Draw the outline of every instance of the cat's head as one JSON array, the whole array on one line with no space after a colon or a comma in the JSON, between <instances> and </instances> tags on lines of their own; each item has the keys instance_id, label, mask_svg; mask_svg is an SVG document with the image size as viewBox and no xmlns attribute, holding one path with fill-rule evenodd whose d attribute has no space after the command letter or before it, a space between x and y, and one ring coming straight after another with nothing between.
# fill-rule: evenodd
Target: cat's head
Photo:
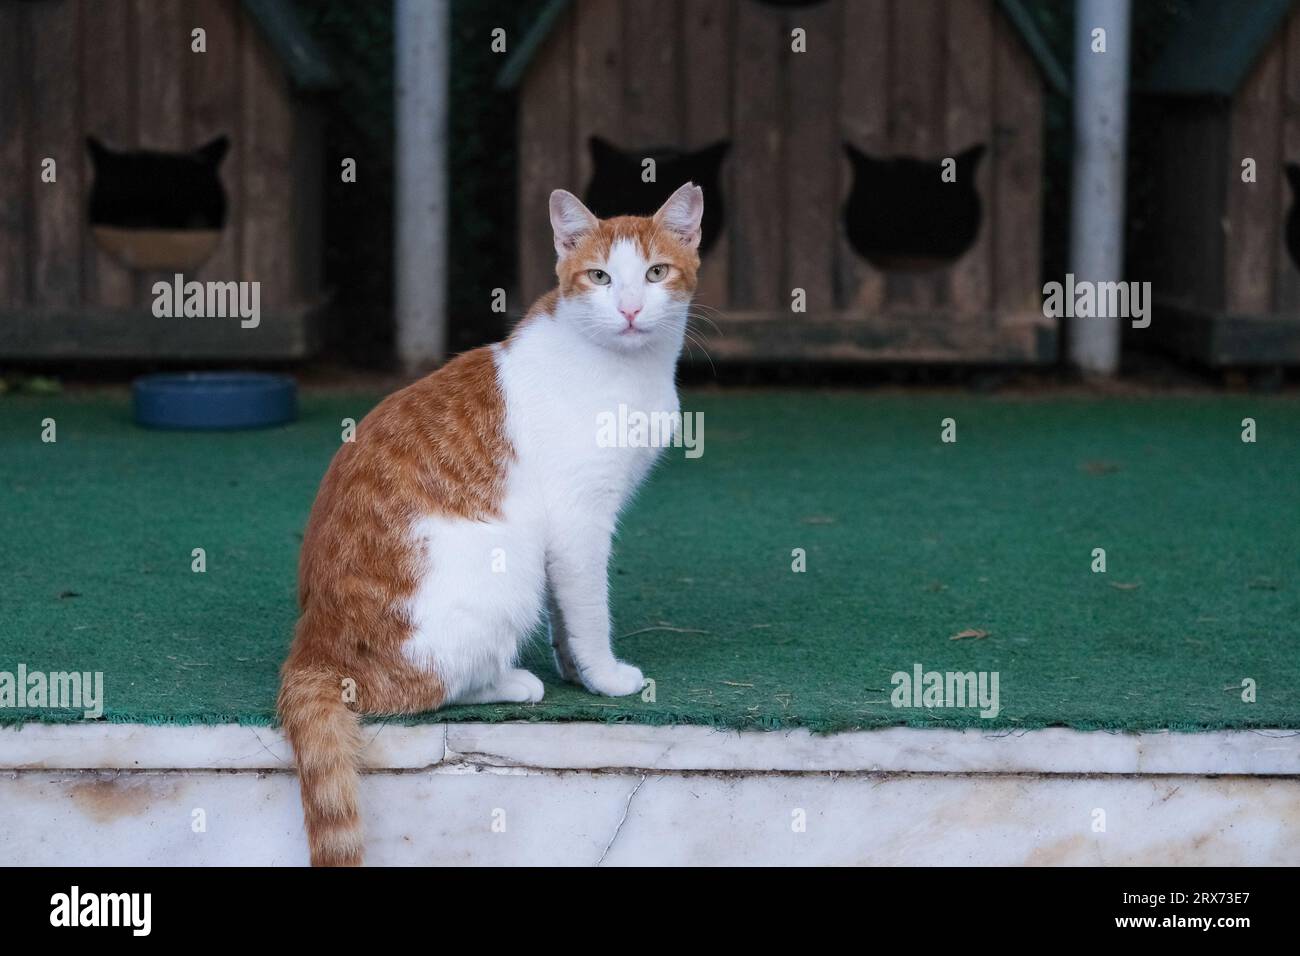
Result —
<instances>
[{"instance_id":1,"label":"cat's head","mask_svg":"<svg viewBox=\"0 0 1300 956\"><path fill-rule=\"evenodd\" d=\"M636 351L657 344L679 344L696 284L703 211L703 190L691 182L677 189L651 217L624 216L598 220L575 195L556 189L550 196L550 216L558 258L559 300L555 318L571 323L582 336L605 347L622 351Z\"/></svg>"}]
</instances>

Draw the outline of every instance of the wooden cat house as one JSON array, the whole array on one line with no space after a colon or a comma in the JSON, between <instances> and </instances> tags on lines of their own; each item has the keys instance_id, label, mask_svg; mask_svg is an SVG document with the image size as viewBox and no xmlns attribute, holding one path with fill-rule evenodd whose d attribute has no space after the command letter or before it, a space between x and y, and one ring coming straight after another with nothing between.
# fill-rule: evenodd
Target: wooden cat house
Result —
<instances>
[{"instance_id":1,"label":"wooden cat house","mask_svg":"<svg viewBox=\"0 0 1300 956\"><path fill-rule=\"evenodd\" d=\"M1147 335L1182 355L1212 366L1272 366L1300 363L1300 105L1300 11L1288 0L1256 0L1249 4L1194 3L1160 55L1136 78L1140 105L1133 118L1148 127L1145 181L1151 192L1150 209L1134 239L1132 278L1151 282L1155 308L1150 328L1132 335Z\"/></svg>"},{"instance_id":2,"label":"wooden cat house","mask_svg":"<svg viewBox=\"0 0 1300 956\"><path fill-rule=\"evenodd\" d=\"M146 4L75 0L0 0L0 249L0 359L275 360L307 355L315 345L322 290L322 148L317 95L335 84L332 70L285 0L195 0ZM217 315L160 315L155 283L172 282L178 272L188 284L258 283L259 321ZM202 52L192 31L202 28Z\"/></svg>"},{"instance_id":3,"label":"wooden cat house","mask_svg":"<svg viewBox=\"0 0 1300 956\"><path fill-rule=\"evenodd\" d=\"M1040 275L1044 101L1049 85L1064 91L1066 78L1017 0L695 0L666 4L658 0L552 0L513 48L497 84L518 89L520 306L555 282L546 197L556 186L572 189L600 215L650 212L686 178L700 182L706 193L702 274L697 300L721 330L703 326L713 358L764 361L1040 362L1056 358L1056 322L1043 317ZM654 159L655 182L643 182L646 159ZM945 158L957 181L942 181Z\"/></svg>"}]
</instances>

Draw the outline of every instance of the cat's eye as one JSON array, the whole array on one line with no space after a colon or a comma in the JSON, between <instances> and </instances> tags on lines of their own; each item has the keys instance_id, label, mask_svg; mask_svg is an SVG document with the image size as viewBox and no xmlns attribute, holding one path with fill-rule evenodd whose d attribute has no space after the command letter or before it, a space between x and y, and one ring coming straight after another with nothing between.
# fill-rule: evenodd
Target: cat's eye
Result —
<instances>
[{"instance_id":1,"label":"cat's eye","mask_svg":"<svg viewBox=\"0 0 1300 956\"><path fill-rule=\"evenodd\" d=\"M611 281L609 274L602 270L598 269L592 269L587 271L588 277L593 284L600 286L609 285Z\"/></svg>"},{"instance_id":2,"label":"cat's eye","mask_svg":"<svg viewBox=\"0 0 1300 956\"><path fill-rule=\"evenodd\" d=\"M649 282L654 283L662 282L668 276L669 270L669 266L665 264L657 264L652 266L647 270L646 277Z\"/></svg>"}]
</instances>

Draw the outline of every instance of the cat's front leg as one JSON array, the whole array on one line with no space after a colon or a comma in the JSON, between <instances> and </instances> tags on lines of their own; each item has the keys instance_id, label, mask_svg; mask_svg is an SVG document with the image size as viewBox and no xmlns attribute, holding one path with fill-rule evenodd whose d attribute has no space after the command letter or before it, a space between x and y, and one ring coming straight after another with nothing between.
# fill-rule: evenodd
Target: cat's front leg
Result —
<instances>
[{"instance_id":1,"label":"cat's front leg","mask_svg":"<svg viewBox=\"0 0 1300 956\"><path fill-rule=\"evenodd\" d=\"M563 616L553 587L547 586L548 630L557 670L565 681L576 684L582 683L579 671L569 643L569 635L564 623Z\"/></svg>"},{"instance_id":2,"label":"cat's front leg","mask_svg":"<svg viewBox=\"0 0 1300 956\"><path fill-rule=\"evenodd\" d=\"M566 678L580 684L593 693L609 696L625 696L639 692L646 682L639 668L616 660L611 650L607 574L610 546L609 533L592 529L586 532L568 532L563 543L548 555L548 577L553 611L551 621L553 645L556 649L557 663ZM573 676L565 673L566 665L559 661L566 657ZM560 627L560 643L555 642L557 619Z\"/></svg>"}]
</instances>

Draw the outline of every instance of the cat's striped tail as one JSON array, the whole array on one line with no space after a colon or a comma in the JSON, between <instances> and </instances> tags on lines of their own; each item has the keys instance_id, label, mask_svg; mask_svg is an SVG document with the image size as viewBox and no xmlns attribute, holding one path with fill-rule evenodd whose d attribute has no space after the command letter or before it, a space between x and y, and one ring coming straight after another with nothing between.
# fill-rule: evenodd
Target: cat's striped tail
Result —
<instances>
[{"instance_id":1,"label":"cat's striped tail","mask_svg":"<svg viewBox=\"0 0 1300 956\"><path fill-rule=\"evenodd\" d=\"M360 866L363 858L363 833L358 806L359 763L362 740L358 716L345 705L340 676L319 665L296 666L292 655L284 667L277 707L283 729L291 742L297 763L312 866Z\"/></svg>"}]
</instances>

